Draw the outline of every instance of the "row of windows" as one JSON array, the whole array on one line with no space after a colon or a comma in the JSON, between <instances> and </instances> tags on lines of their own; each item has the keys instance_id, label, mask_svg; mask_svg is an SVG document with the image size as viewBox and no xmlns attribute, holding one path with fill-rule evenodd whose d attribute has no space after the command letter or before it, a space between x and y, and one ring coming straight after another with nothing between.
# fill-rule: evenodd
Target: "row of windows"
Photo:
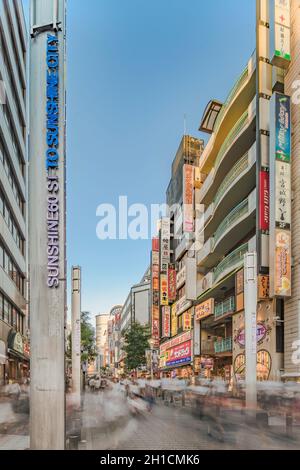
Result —
<instances>
[{"instance_id":1,"label":"row of windows","mask_svg":"<svg viewBox=\"0 0 300 470\"><path fill-rule=\"evenodd\" d=\"M14 307L6 297L0 291L0 319L4 321L14 328L17 331L24 335L25 323L24 319L24 315Z\"/></svg>"},{"instance_id":2,"label":"row of windows","mask_svg":"<svg viewBox=\"0 0 300 470\"><path fill-rule=\"evenodd\" d=\"M2 32L0 28L0 51L2 54L3 60L5 65L6 73L9 79L11 91L12 91L13 98L16 108L19 124L20 128L22 129L22 133L25 140L25 130L24 123L22 118L22 114L20 104L18 99L18 95L16 86L11 68L7 54ZM25 95L26 91L22 88L23 98L25 101ZM1 80L3 80L3 77L1 77ZM6 107L5 105L4 108Z\"/></svg>"},{"instance_id":3,"label":"row of windows","mask_svg":"<svg viewBox=\"0 0 300 470\"><path fill-rule=\"evenodd\" d=\"M21 274L15 263L12 258L8 253L3 244L0 241L0 266L9 276L13 281L21 294L21 295L25 296L25 280L23 274Z\"/></svg>"},{"instance_id":4,"label":"row of windows","mask_svg":"<svg viewBox=\"0 0 300 470\"><path fill-rule=\"evenodd\" d=\"M3 217L18 247L23 255L24 255L25 251L25 242L15 222L12 214L9 207L8 206L3 193L0 189L0 213Z\"/></svg>"},{"instance_id":5,"label":"row of windows","mask_svg":"<svg viewBox=\"0 0 300 470\"><path fill-rule=\"evenodd\" d=\"M25 66L26 64L26 49L24 45L24 37L22 33L21 28L20 22L21 20L19 16L18 10L15 2L19 0L14 0L15 14L17 21L17 31L19 39L19 43L20 43L22 48L23 60Z\"/></svg>"},{"instance_id":6,"label":"row of windows","mask_svg":"<svg viewBox=\"0 0 300 470\"><path fill-rule=\"evenodd\" d=\"M14 35L14 33L10 17L9 18L8 14L6 16L10 34L12 44L13 54L14 52L15 61L17 65L18 79L20 84L24 83L23 82L22 77L21 67L20 64L20 60ZM7 0L5 0L5 6L4 10L8 13L7 3Z\"/></svg>"},{"instance_id":7,"label":"row of windows","mask_svg":"<svg viewBox=\"0 0 300 470\"><path fill-rule=\"evenodd\" d=\"M4 147L0 137L0 160L2 163L4 167L8 180L9 183L13 191L15 198L16 201L24 217L25 211L25 204L22 198L20 190L18 188L15 175L14 175L11 163L10 164L9 158Z\"/></svg>"},{"instance_id":8,"label":"row of windows","mask_svg":"<svg viewBox=\"0 0 300 470\"><path fill-rule=\"evenodd\" d=\"M11 114L8 103L5 103L7 104L3 106L3 112L10 134L12 144L14 151L17 156L21 172L23 177L25 176L25 165L21 155L20 147L19 146L14 128L13 121L11 115Z\"/></svg>"}]
</instances>

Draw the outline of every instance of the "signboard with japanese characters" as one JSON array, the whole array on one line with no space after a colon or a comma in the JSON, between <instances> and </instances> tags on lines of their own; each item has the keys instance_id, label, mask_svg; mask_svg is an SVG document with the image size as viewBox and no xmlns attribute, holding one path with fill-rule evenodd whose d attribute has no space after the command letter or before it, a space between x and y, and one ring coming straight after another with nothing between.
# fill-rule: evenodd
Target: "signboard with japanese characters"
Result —
<instances>
[{"instance_id":1,"label":"signboard with japanese characters","mask_svg":"<svg viewBox=\"0 0 300 470\"><path fill-rule=\"evenodd\" d=\"M212 298L200 304L195 307L195 320L199 321L204 319L213 314L214 312L214 299Z\"/></svg>"},{"instance_id":2,"label":"signboard with japanese characters","mask_svg":"<svg viewBox=\"0 0 300 470\"><path fill-rule=\"evenodd\" d=\"M177 335L178 326L178 322L176 306L176 301L171 307L171 337L173 337Z\"/></svg>"},{"instance_id":3,"label":"signboard with japanese characters","mask_svg":"<svg viewBox=\"0 0 300 470\"><path fill-rule=\"evenodd\" d=\"M160 270L163 274L168 272L168 265L170 261L170 219L168 218L163 218L161 221L161 227L160 246L161 244L160 255L161 261L160 266Z\"/></svg>"},{"instance_id":4,"label":"signboard with japanese characters","mask_svg":"<svg viewBox=\"0 0 300 470\"><path fill-rule=\"evenodd\" d=\"M291 29L290 6L290 0L271 0L270 5L270 51L271 53L270 60L273 65L279 67L286 69L288 68L291 60Z\"/></svg>"},{"instance_id":5,"label":"signboard with japanese characters","mask_svg":"<svg viewBox=\"0 0 300 470\"><path fill-rule=\"evenodd\" d=\"M267 275L259 275L258 278L258 298L261 299L265 299L269 298L270 291L269 280L269 276Z\"/></svg>"},{"instance_id":6,"label":"signboard with japanese characters","mask_svg":"<svg viewBox=\"0 0 300 470\"><path fill-rule=\"evenodd\" d=\"M167 306L169 302L168 299L168 278L167 274L161 274L160 277L160 305L165 306Z\"/></svg>"},{"instance_id":7,"label":"signboard with japanese characters","mask_svg":"<svg viewBox=\"0 0 300 470\"><path fill-rule=\"evenodd\" d=\"M174 264L170 264L168 268L168 293L169 301L170 303L176 300L176 273L175 266Z\"/></svg>"},{"instance_id":8,"label":"signboard with japanese characters","mask_svg":"<svg viewBox=\"0 0 300 470\"><path fill-rule=\"evenodd\" d=\"M238 312L243 310L244 308L244 269L240 269L236 274L235 284L236 298L236 311Z\"/></svg>"},{"instance_id":9,"label":"signboard with japanese characters","mask_svg":"<svg viewBox=\"0 0 300 470\"><path fill-rule=\"evenodd\" d=\"M171 315L170 310L171 310L169 306L164 306L162 309L162 337L165 338L169 338L170 336L170 329Z\"/></svg>"},{"instance_id":10,"label":"signboard with japanese characters","mask_svg":"<svg viewBox=\"0 0 300 470\"><path fill-rule=\"evenodd\" d=\"M276 227L283 229L289 229L291 224L291 167L290 163L285 162L276 160L276 164L275 175L276 173L275 190L276 197L275 200L275 219Z\"/></svg>"},{"instance_id":11,"label":"signboard with japanese characters","mask_svg":"<svg viewBox=\"0 0 300 470\"><path fill-rule=\"evenodd\" d=\"M194 166L185 164L183 168L183 231L186 233L190 233L194 231Z\"/></svg>"},{"instance_id":12,"label":"signboard with japanese characters","mask_svg":"<svg viewBox=\"0 0 300 470\"><path fill-rule=\"evenodd\" d=\"M291 110L290 97L279 93L274 93L271 100L270 113L271 111L270 128L270 154L269 158L270 162L270 249L269 253L270 263L270 297L287 297L291 296Z\"/></svg>"}]
</instances>

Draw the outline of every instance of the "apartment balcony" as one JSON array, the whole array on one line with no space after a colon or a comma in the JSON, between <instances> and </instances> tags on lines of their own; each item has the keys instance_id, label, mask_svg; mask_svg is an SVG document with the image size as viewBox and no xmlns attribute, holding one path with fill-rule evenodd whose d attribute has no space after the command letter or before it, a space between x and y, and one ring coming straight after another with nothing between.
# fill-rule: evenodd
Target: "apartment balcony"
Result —
<instances>
[{"instance_id":1,"label":"apartment balcony","mask_svg":"<svg viewBox=\"0 0 300 470\"><path fill-rule=\"evenodd\" d=\"M256 237L254 236L246 243L240 246L229 254L213 269L200 279L197 280L197 300L202 302L212 297L216 298L223 297L226 292L234 289L235 283L235 273L239 268L243 266L244 260L244 255L247 251L252 252L256 250ZM199 266L197 271L201 272Z\"/></svg>"},{"instance_id":2,"label":"apartment balcony","mask_svg":"<svg viewBox=\"0 0 300 470\"><path fill-rule=\"evenodd\" d=\"M212 340L203 340L205 341L201 341L201 355L214 355L215 351L214 345L214 341Z\"/></svg>"},{"instance_id":3,"label":"apartment balcony","mask_svg":"<svg viewBox=\"0 0 300 470\"><path fill-rule=\"evenodd\" d=\"M200 167L201 171L208 174L214 166L215 159L226 137L234 125L234 123L238 121L240 117L246 110L249 104L255 96L256 78L255 74L256 64L255 53L253 53L246 67L241 74L234 85L220 111L214 126L214 131L200 159Z\"/></svg>"},{"instance_id":4,"label":"apartment balcony","mask_svg":"<svg viewBox=\"0 0 300 470\"><path fill-rule=\"evenodd\" d=\"M224 277L232 271L242 266L244 262L244 256L248 250L248 243L245 243L233 251L224 258L213 271L213 282L215 283Z\"/></svg>"},{"instance_id":5,"label":"apartment balcony","mask_svg":"<svg viewBox=\"0 0 300 470\"><path fill-rule=\"evenodd\" d=\"M184 237L180 242L178 246L176 247L175 252L175 257L176 261L181 258L184 253L190 248L193 243L193 240L190 240Z\"/></svg>"},{"instance_id":6,"label":"apartment balcony","mask_svg":"<svg viewBox=\"0 0 300 470\"><path fill-rule=\"evenodd\" d=\"M232 352L232 337L231 337L218 341L217 340L214 344L214 352L217 354L229 352Z\"/></svg>"},{"instance_id":7,"label":"apartment balcony","mask_svg":"<svg viewBox=\"0 0 300 470\"><path fill-rule=\"evenodd\" d=\"M254 190L249 196L235 207L222 221L216 230L213 236L208 239L201 250L197 253L197 263L199 267L211 268L219 262L224 254L228 252L255 227L256 219L256 191Z\"/></svg>"},{"instance_id":8,"label":"apartment balcony","mask_svg":"<svg viewBox=\"0 0 300 470\"><path fill-rule=\"evenodd\" d=\"M215 305L214 314L215 320L217 320L225 316L226 315L231 314L235 312L235 296L234 298L233 296L228 298L224 301Z\"/></svg>"},{"instance_id":9,"label":"apartment balcony","mask_svg":"<svg viewBox=\"0 0 300 470\"><path fill-rule=\"evenodd\" d=\"M226 176L228 172L235 164L249 149L255 141L256 136L255 127L256 103L252 101L247 110L242 115L235 124L224 139L215 159L214 165L207 177L200 191L200 202L206 205L210 204L213 200L216 192Z\"/></svg>"},{"instance_id":10,"label":"apartment balcony","mask_svg":"<svg viewBox=\"0 0 300 470\"><path fill-rule=\"evenodd\" d=\"M204 235L206 239L212 236L224 218L224 214L228 214L232 210L243 200L248 196L251 191L256 187L256 148L254 144L234 165L220 184L214 196L213 202L209 205L204 214Z\"/></svg>"}]
</instances>

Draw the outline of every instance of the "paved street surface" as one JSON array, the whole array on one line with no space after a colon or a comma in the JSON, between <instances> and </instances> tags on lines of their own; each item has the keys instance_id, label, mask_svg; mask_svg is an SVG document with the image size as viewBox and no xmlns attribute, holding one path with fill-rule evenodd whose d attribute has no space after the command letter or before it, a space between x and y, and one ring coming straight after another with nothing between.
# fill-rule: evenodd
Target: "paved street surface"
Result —
<instances>
[{"instance_id":1,"label":"paved street surface","mask_svg":"<svg viewBox=\"0 0 300 470\"><path fill-rule=\"evenodd\" d=\"M155 406L151 413L146 412L137 417L131 417L128 405L121 392L115 389L111 391L86 393L84 399L84 409L82 419L82 431L80 449L102 450L123 449L129 450L140 449L158 450L163 449L168 450L241 449L300 449L299 442L286 438L284 430L277 426L277 436L270 432L247 426L241 420L236 424L225 425L225 433L221 436L215 424L192 416L190 412L181 408L176 408L162 404ZM212 435L207 432L209 428Z\"/></svg>"},{"instance_id":2,"label":"paved street surface","mask_svg":"<svg viewBox=\"0 0 300 470\"><path fill-rule=\"evenodd\" d=\"M0 398L0 450L23 450L29 448L29 415L21 413L15 413L12 404L12 400L8 398Z\"/></svg>"},{"instance_id":3,"label":"paved street surface","mask_svg":"<svg viewBox=\"0 0 300 470\"><path fill-rule=\"evenodd\" d=\"M293 439L287 438L284 422L275 416L268 421L273 425L267 429L248 426L244 423L244 419L239 413L229 416L221 428L217 426L215 420L200 419L192 415L190 411L184 408L176 408L171 405L167 406L162 403L155 405L152 412L147 411L143 401L131 402L126 399L124 394L117 385L111 390L85 393L83 399L83 410L81 415L70 415L70 396L68 396L67 431L69 436L76 435L76 429L81 428L81 441L79 445L79 450L111 450L115 449L124 450L194 450L217 449L300 449L300 430L295 428L293 432ZM29 419L28 414L14 413L11 401L0 400L0 450L18 450L29 449ZM131 414L134 409L144 410L137 415Z\"/></svg>"}]
</instances>

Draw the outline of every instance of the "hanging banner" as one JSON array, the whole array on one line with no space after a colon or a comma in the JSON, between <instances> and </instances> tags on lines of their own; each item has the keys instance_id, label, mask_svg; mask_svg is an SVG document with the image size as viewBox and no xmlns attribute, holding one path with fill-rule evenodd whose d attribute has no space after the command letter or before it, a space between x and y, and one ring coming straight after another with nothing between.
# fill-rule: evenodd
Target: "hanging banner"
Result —
<instances>
[{"instance_id":1,"label":"hanging banner","mask_svg":"<svg viewBox=\"0 0 300 470\"><path fill-rule=\"evenodd\" d=\"M276 230L275 241L275 265L274 282L275 280L274 292L275 296L284 297L291 296L291 235L290 231Z\"/></svg>"},{"instance_id":2,"label":"hanging banner","mask_svg":"<svg viewBox=\"0 0 300 470\"><path fill-rule=\"evenodd\" d=\"M185 164L183 168L183 232L188 233L194 232L194 166Z\"/></svg>"},{"instance_id":3,"label":"hanging banner","mask_svg":"<svg viewBox=\"0 0 300 470\"><path fill-rule=\"evenodd\" d=\"M160 270L163 274L168 272L168 265L170 261L170 219L168 218L163 218L161 221L160 243L161 247L160 251L161 261Z\"/></svg>"},{"instance_id":4,"label":"hanging banner","mask_svg":"<svg viewBox=\"0 0 300 470\"><path fill-rule=\"evenodd\" d=\"M176 307L176 301L171 307L171 337L173 337L177 335L178 327L178 321Z\"/></svg>"},{"instance_id":5,"label":"hanging banner","mask_svg":"<svg viewBox=\"0 0 300 470\"><path fill-rule=\"evenodd\" d=\"M258 297L260 300L267 299L268 299L270 295L269 276L267 275L259 275L258 278Z\"/></svg>"},{"instance_id":6,"label":"hanging banner","mask_svg":"<svg viewBox=\"0 0 300 470\"><path fill-rule=\"evenodd\" d=\"M155 252L159 252L159 239L158 237L154 237L152 240L152 251Z\"/></svg>"},{"instance_id":7,"label":"hanging banner","mask_svg":"<svg viewBox=\"0 0 300 470\"><path fill-rule=\"evenodd\" d=\"M169 338L170 336L170 323L171 319L170 308L169 306L166 306L162 308L162 337L165 338Z\"/></svg>"},{"instance_id":8,"label":"hanging banner","mask_svg":"<svg viewBox=\"0 0 300 470\"><path fill-rule=\"evenodd\" d=\"M291 296L291 116L290 97L279 93L274 93L271 100L270 113L271 111L270 128L270 192L271 196L270 203L270 250L269 254L270 260L270 297L287 297Z\"/></svg>"},{"instance_id":9,"label":"hanging banner","mask_svg":"<svg viewBox=\"0 0 300 470\"><path fill-rule=\"evenodd\" d=\"M270 51L271 53L270 60L273 65L279 67L286 69L289 67L291 60L291 28L290 5L290 0L271 0L270 5Z\"/></svg>"},{"instance_id":10,"label":"hanging banner","mask_svg":"<svg viewBox=\"0 0 300 470\"><path fill-rule=\"evenodd\" d=\"M275 164L276 168L275 169L275 219L276 227L283 229L290 229L291 223L291 167L290 163L283 162L277 160Z\"/></svg>"},{"instance_id":11,"label":"hanging banner","mask_svg":"<svg viewBox=\"0 0 300 470\"><path fill-rule=\"evenodd\" d=\"M152 337L153 339L158 341L160 337L159 332L159 307L157 307L153 305L152 308Z\"/></svg>"},{"instance_id":12,"label":"hanging banner","mask_svg":"<svg viewBox=\"0 0 300 470\"><path fill-rule=\"evenodd\" d=\"M169 301L168 300L168 279L167 274L161 274L160 277L160 304L163 306L168 306Z\"/></svg>"},{"instance_id":13,"label":"hanging banner","mask_svg":"<svg viewBox=\"0 0 300 470\"><path fill-rule=\"evenodd\" d=\"M174 264L170 264L168 268L168 292L169 302L174 302L176 299L176 293L177 295L176 288L176 273L175 266Z\"/></svg>"},{"instance_id":14,"label":"hanging banner","mask_svg":"<svg viewBox=\"0 0 300 470\"><path fill-rule=\"evenodd\" d=\"M183 315L183 330L186 331L191 330L192 326L192 309L188 309Z\"/></svg>"},{"instance_id":15,"label":"hanging banner","mask_svg":"<svg viewBox=\"0 0 300 470\"><path fill-rule=\"evenodd\" d=\"M236 273L235 285L236 301L236 312L238 312L244 309L244 269L242 269Z\"/></svg>"}]
</instances>

